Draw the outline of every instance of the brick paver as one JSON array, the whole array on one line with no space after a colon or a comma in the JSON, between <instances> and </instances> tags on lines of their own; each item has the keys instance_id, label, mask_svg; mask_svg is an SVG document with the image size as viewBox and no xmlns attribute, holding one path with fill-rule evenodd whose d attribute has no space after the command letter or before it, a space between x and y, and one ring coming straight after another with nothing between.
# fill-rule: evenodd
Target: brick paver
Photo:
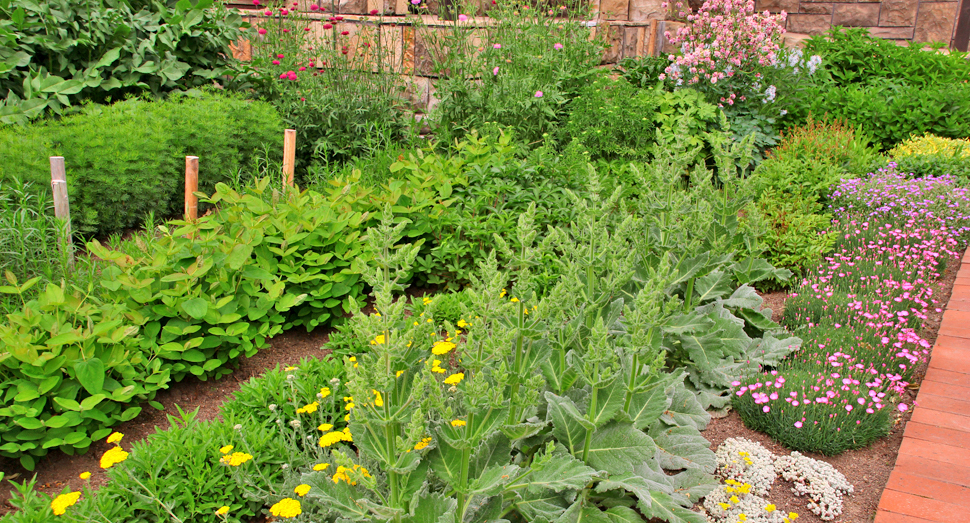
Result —
<instances>
[{"instance_id":1,"label":"brick paver","mask_svg":"<svg viewBox=\"0 0 970 523\"><path fill-rule=\"evenodd\" d=\"M914 405L912 418L907 424L895 466L880 500L875 523L970 522L970 248L964 256L950 300L947 306L926 374Z\"/></svg>"}]
</instances>

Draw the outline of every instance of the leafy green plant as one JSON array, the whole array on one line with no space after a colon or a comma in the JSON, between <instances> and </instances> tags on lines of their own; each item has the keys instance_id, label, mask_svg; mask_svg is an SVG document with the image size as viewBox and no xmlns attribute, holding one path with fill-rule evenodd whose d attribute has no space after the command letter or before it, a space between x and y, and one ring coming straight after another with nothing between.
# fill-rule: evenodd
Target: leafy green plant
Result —
<instances>
[{"instance_id":1,"label":"leafy green plant","mask_svg":"<svg viewBox=\"0 0 970 523\"><path fill-rule=\"evenodd\" d=\"M965 58L966 54L952 51L939 52L940 46L935 46L932 52L924 51L924 44L901 46L889 40L871 36L866 29L836 27L826 33L814 36L805 42L806 51L815 54L820 54L823 58L822 70L834 84L841 86L860 84L878 85L887 80L912 86L926 87L960 83L970 80L970 63Z\"/></svg>"},{"instance_id":2,"label":"leafy green plant","mask_svg":"<svg viewBox=\"0 0 970 523\"><path fill-rule=\"evenodd\" d=\"M212 0L148 1L135 6L126 1L104 0L34 2L21 0L4 0L0 6L0 90L8 93L0 103L0 123L23 123L48 113L58 114L86 99L100 103L121 99L130 94L145 92L158 95L166 92L210 85L215 81L225 82L224 76L235 71L230 46L238 40L245 26L239 14Z\"/></svg>"},{"instance_id":3,"label":"leafy green plant","mask_svg":"<svg viewBox=\"0 0 970 523\"><path fill-rule=\"evenodd\" d=\"M643 56L634 58L626 58L619 63L619 69L624 77L630 84L643 89L659 87L667 91L673 91L675 87L673 79L668 79L664 73L670 62L667 57L655 56Z\"/></svg>"},{"instance_id":4,"label":"leafy green plant","mask_svg":"<svg viewBox=\"0 0 970 523\"><path fill-rule=\"evenodd\" d=\"M816 265L824 254L830 251L835 241L833 235L825 233L825 229L830 225L830 219L823 211L823 207L818 202L803 195L784 194L774 189L768 189L762 194L757 203L757 218L764 231L763 242L767 247L765 259L774 266L789 269L798 274Z\"/></svg>"},{"instance_id":5,"label":"leafy green plant","mask_svg":"<svg viewBox=\"0 0 970 523\"><path fill-rule=\"evenodd\" d=\"M67 288L49 284L35 299L22 303L22 311L7 314L4 323L0 325L0 337L6 350L0 357L4 379L0 385L0 426L2 430L0 452L3 456L20 459L22 465L31 471L39 457L45 456L52 447L70 455L85 452L92 443L108 435L110 426L134 418L142 409L129 404L152 399L157 390L166 387L171 372L156 355L143 352L141 346L147 341L142 331L143 317L120 304L102 301L91 295L92 289ZM38 276L20 285L8 271L8 286L0 287L0 292L21 296L38 281Z\"/></svg>"},{"instance_id":6,"label":"leafy green plant","mask_svg":"<svg viewBox=\"0 0 970 523\"><path fill-rule=\"evenodd\" d=\"M635 158L648 156L655 137L656 122L654 116L658 109L658 98L652 90L638 89L624 79L615 80L602 76L584 89L570 104L569 118L564 127L565 137L579 140L587 149L593 158Z\"/></svg>"},{"instance_id":7,"label":"leafy green plant","mask_svg":"<svg viewBox=\"0 0 970 523\"><path fill-rule=\"evenodd\" d=\"M932 135L927 135L920 137L915 136L893 148L889 153L896 165L898 172L913 173L922 176L939 176L950 175L963 179L970 178L970 143L966 140L957 140L937 137Z\"/></svg>"},{"instance_id":8,"label":"leafy green plant","mask_svg":"<svg viewBox=\"0 0 970 523\"><path fill-rule=\"evenodd\" d=\"M238 97L194 92L175 96L163 102L131 100L107 106L87 105L82 114L33 124L26 129L4 128L0 133L0 179L7 181L17 178L33 183L35 188L47 187L50 179L48 156L65 156L72 213L72 229L83 234L108 234L139 226L150 211L161 217L181 214L181 189L184 183L184 155L200 156L200 190L211 191L216 183L228 181L232 171L251 167L258 144L279 141L283 126L276 112L265 103L247 101Z\"/></svg>"},{"instance_id":9,"label":"leafy green plant","mask_svg":"<svg viewBox=\"0 0 970 523\"><path fill-rule=\"evenodd\" d=\"M501 2L488 8L488 16L494 22L481 42L471 37L471 30L457 20L444 29L417 27L418 36L426 40L434 71L438 78L434 85L439 103L430 115L437 125L436 132L446 144L474 130L483 131L486 121L513 129L521 141L540 142L544 134L552 132L566 116L568 104L596 74L594 67L601 61L603 45L601 37L591 38L590 29L581 22L589 18L586 4L571 4L555 10L535 9L528 3ZM456 7L461 12L472 15L478 7L470 4Z\"/></svg>"}]
</instances>

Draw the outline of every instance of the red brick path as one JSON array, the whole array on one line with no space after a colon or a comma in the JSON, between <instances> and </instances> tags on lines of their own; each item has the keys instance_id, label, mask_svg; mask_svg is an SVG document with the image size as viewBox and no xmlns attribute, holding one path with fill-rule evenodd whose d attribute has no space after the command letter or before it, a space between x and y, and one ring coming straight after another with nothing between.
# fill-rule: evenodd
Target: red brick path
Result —
<instances>
[{"instance_id":1,"label":"red brick path","mask_svg":"<svg viewBox=\"0 0 970 523\"><path fill-rule=\"evenodd\" d=\"M970 248L964 256L931 357L928 370L919 390L911 420L907 424L895 466L881 498L875 519L875 523L970 522Z\"/></svg>"}]
</instances>

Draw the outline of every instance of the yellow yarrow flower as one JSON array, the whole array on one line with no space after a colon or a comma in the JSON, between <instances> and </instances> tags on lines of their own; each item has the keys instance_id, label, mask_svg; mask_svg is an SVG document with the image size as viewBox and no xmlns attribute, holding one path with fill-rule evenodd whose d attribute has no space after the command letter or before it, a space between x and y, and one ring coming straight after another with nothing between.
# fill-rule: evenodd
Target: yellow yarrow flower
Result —
<instances>
[{"instance_id":1,"label":"yellow yarrow flower","mask_svg":"<svg viewBox=\"0 0 970 523\"><path fill-rule=\"evenodd\" d=\"M432 349L432 353L435 355L442 355L446 354L456 347L454 343L447 341L439 341L434 343Z\"/></svg>"},{"instance_id":2,"label":"yellow yarrow flower","mask_svg":"<svg viewBox=\"0 0 970 523\"><path fill-rule=\"evenodd\" d=\"M505 296L507 293L506 289L503 288L500 293L500 298Z\"/></svg>"},{"instance_id":3,"label":"yellow yarrow flower","mask_svg":"<svg viewBox=\"0 0 970 523\"><path fill-rule=\"evenodd\" d=\"M324 387L320 389L320 393L321 399L328 397L331 393L331 391L329 387Z\"/></svg>"},{"instance_id":4,"label":"yellow yarrow flower","mask_svg":"<svg viewBox=\"0 0 970 523\"><path fill-rule=\"evenodd\" d=\"M791 512L789 514L789 518L792 520L794 520L798 518L799 517L797 513Z\"/></svg>"},{"instance_id":5,"label":"yellow yarrow flower","mask_svg":"<svg viewBox=\"0 0 970 523\"><path fill-rule=\"evenodd\" d=\"M735 495L736 496L731 496L730 501L734 504L739 504L740 502L739 498Z\"/></svg>"},{"instance_id":6,"label":"yellow yarrow flower","mask_svg":"<svg viewBox=\"0 0 970 523\"><path fill-rule=\"evenodd\" d=\"M349 361L353 363L353 367L356 368L358 367L357 360L358 359L354 356L353 356L349 358ZM378 338L381 339L381 343L383 343L383 336L379 336Z\"/></svg>"},{"instance_id":7,"label":"yellow yarrow flower","mask_svg":"<svg viewBox=\"0 0 970 523\"><path fill-rule=\"evenodd\" d=\"M298 370L298 368L299 367L289 366L285 368L286 373L287 372L295 370Z\"/></svg>"},{"instance_id":8,"label":"yellow yarrow flower","mask_svg":"<svg viewBox=\"0 0 970 523\"><path fill-rule=\"evenodd\" d=\"M770 513L776 510L776 506L773 504L768 504L765 508L766 511Z\"/></svg>"},{"instance_id":9,"label":"yellow yarrow flower","mask_svg":"<svg viewBox=\"0 0 970 523\"><path fill-rule=\"evenodd\" d=\"M464 377L464 373L455 373L447 377L444 381L445 384L452 385L457 385L462 381Z\"/></svg>"},{"instance_id":10,"label":"yellow yarrow flower","mask_svg":"<svg viewBox=\"0 0 970 523\"><path fill-rule=\"evenodd\" d=\"M383 407L384 403L380 392L372 389L372 391L375 395L374 405L377 407Z\"/></svg>"},{"instance_id":11,"label":"yellow yarrow flower","mask_svg":"<svg viewBox=\"0 0 970 523\"><path fill-rule=\"evenodd\" d=\"M326 432L332 430L333 426L332 424L325 423L318 426L317 429L323 432Z\"/></svg>"},{"instance_id":12,"label":"yellow yarrow flower","mask_svg":"<svg viewBox=\"0 0 970 523\"><path fill-rule=\"evenodd\" d=\"M271 514L276 517L287 518L294 518L302 513L300 502L297 500L289 498L284 498L272 506L270 509Z\"/></svg>"},{"instance_id":13,"label":"yellow yarrow flower","mask_svg":"<svg viewBox=\"0 0 970 523\"><path fill-rule=\"evenodd\" d=\"M385 344L386 340L385 341L385 337L382 333L381 335L377 335L374 340L373 340L369 343L373 345L378 345ZM350 360L353 361L355 360Z\"/></svg>"},{"instance_id":14,"label":"yellow yarrow flower","mask_svg":"<svg viewBox=\"0 0 970 523\"><path fill-rule=\"evenodd\" d=\"M719 505L723 510L727 510L730 508L730 504L726 503L719 503Z\"/></svg>"},{"instance_id":15,"label":"yellow yarrow flower","mask_svg":"<svg viewBox=\"0 0 970 523\"><path fill-rule=\"evenodd\" d=\"M216 514L221 516L226 514L229 512L230 508L229 506L223 506L221 507L215 511Z\"/></svg>"},{"instance_id":16,"label":"yellow yarrow flower","mask_svg":"<svg viewBox=\"0 0 970 523\"><path fill-rule=\"evenodd\" d=\"M236 452L231 454L224 456L220 459L220 462L229 466L236 467L244 463L253 459L253 456L247 453L240 452Z\"/></svg>"},{"instance_id":17,"label":"yellow yarrow flower","mask_svg":"<svg viewBox=\"0 0 970 523\"><path fill-rule=\"evenodd\" d=\"M396 371L396 377L400 377L405 371L403 370L400 370Z\"/></svg>"},{"instance_id":18,"label":"yellow yarrow flower","mask_svg":"<svg viewBox=\"0 0 970 523\"><path fill-rule=\"evenodd\" d=\"M322 471L326 470L329 466L329 463L320 463L313 466L313 470L316 471Z\"/></svg>"},{"instance_id":19,"label":"yellow yarrow flower","mask_svg":"<svg viewBox=\"0 0 970 523\"><path fill-rule=\"evenodd\" d=\"M738 516L740 522L744 522L747 520L747 516L745 514L741 513Z\"/></svg>"},{"instance_id":20,"label":"yellow yarrow flower","mask_svg":"<svg viewBox=\"0 0 970 523\"><path fill-rule=\"evenodd\" d=\"M72 506L77 503L81 495L81 492L68 492L70 493L58 495L51 503L51 507L54 514L58 516L63 515L68 507Z\"/></svg>"},{"instance_id":21,"label":"yellow yarrow flower","mask_svg":"<svg viewBox=\"0 0 970 523\"><path fill-rule=\"evenodd\" d=\"M80 479L88 480L91 476L91 472L85 471L87 472L83 472L79 475Z\"/></svg>"},{"instance_id":22,"label":"yellow yarrow flower","mask_svg":"<svg viewBox=\"0 0 970 523\"><path fill-rule=\"evenodd\" d=\"M311 486L306 484L302 484L295 487L294 491L298 496L302 497L311 490Z\"/></svg>"},{"instance_id":23,"label":"yellow yarrow flower","mask_svg":"<svg viewBox=\"0 0 970 523\"><path fill-rule=\"evenodd\" d=\"M103 469L107 469L116 464L125 461L129 455L127 451L126 453L121 447L116 446L105 452L100 459L100 467Z\"/></svg>"},{"instance_id":24,"label":"yellow yarrow flower","mask_svg":"<svg viewBox=\"0 0 970 523\"><path fill-rule=\"evenodd\" d=\"M460 420L456 419L451 421L451 425L454 427L462 427L466 425L466 423L464 420Z\"/></svg>"},{"instance_id":25,"label":"yellow yarrow flower","mask_svg":"<svg viewBox=\"0 0 970 523\"><path fill-rule=\"evenodd\" d=\"M313 402L308 404L301 408L298 408L296 411L297 414L312 414L318 410L319 402Z\"/></svg>"},{"instance_id":26,"label":"yellow yarrow flower","mask_svg":"<svg viewBox=\"0 0 970 523\"><path fill-rule=\"evenodd\" d=\"M232 445L227 445L220 448L220 453L225 454L227 454L233 450L234 446Z\"/></svg>"},{"instance_id":27,"label":"yellow yarrow flower","mask_svg":"<svg viewBox=\"0 0 970 523\"><path fill-rule=\"evenodd\" d=\"M108 444L112 444L117 443L121 441L123 437L123 434L119 432L113 432L113 433L109 435L106 441Z\"/></svg>"},{"instance_id":28,"label":"yellow yarrow flower","mask_svg":"<svg viewBox=\"0 0 970 523\"><path fill-rule=\"evenodd\" d=\"M421 450L425 448L431 443L432 439L431 437L427 437L425 438L424 438L414 446L414 450Z\"/></svg>"},{"instance_id":29,"label":"yellow yarrow flower","mask_svg":"<svg viewBox=\"0 0 970 523\"><path fill-rule=\"evenodd\" d=\"M328 447L337 443L343 440L343 436L342 432L330 432L321 436L318 443L320 447Z\"/></svg>"},{"instance_id":30,"label":"yellow yarrow flower","mask_svg":"<svg viewBox=\"0 0 970 523\"><path fill-rule=\"evenodd\" d=\"M519 299L515 297L512 297L510 300L511 303L515 303L519 302Z\"/></svg>"},{"instance_id":31,"label":"yellow yarrow flower","mask_svg":"<svg viewBox=\"0 0 970 523\"><path fill-rule=\"evenodd\" d=\"M457 323L457 326L460 328L465 328L471 326L463 319L459 319Z\"/></svg>"}]
</instances>

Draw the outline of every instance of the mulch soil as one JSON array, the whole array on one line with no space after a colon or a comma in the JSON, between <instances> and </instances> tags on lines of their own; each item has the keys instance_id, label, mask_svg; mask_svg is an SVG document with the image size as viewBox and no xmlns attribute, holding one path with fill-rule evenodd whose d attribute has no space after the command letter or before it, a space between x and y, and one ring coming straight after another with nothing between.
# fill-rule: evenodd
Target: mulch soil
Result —
<instances>
[{"instance_id":1,"label":"mulch soil","mask_svg":"<svg viewBox=\"0 0 970 523\"><path fill-rule=\"evenodd\" d=\"M284 333L270 340L269 347L242 361L235 371L217 381L205 381L189 378L158 393L155 399L164 405L162 412L146 406L138 417L114 428L125 435L125 447L169 426L167 415L177 413L176 405L186 411L198 409L198 420L217 419L223 401L239 389L241 384L273 368L298 364L301 359L309 357L323 357L331 352L325 347L331 330L320 329L311 333L295 330ZM832 464L855 486L855 492L846 497L843 515L835 519L835 523L872 523L880 497L895 463L905 425L911 414L911 409L898 419L889 436L881 439L869 447L830 457L805 453L809 456ZM90 486L97 488L107 480L98 465L99 458L110 446L100 440L85 455L69 456L56 451L44 458L32 473L22 469L16 461L0 457L0 472L6 473L6 479L21 482L37 475L37 491L57 496L67 484L72 490L80 490L86 482L78 477L82 472L91 471ZM729 437L743 437L760 443L776 454L788 454L788 450L764 434L746 428L733 410L727 416L713 419L703 434L711 443L712 450ZM788 483L778 479L767 497L778 509L799 514L798 523L822 523L820 519L805 508L808 500L794 496ZM960 263L953 263L939 284L936 294L939 309L945 309ZM776 322L780 319L786 296L785 292L761 293ZM932 343L936 338L942 318L942 312L931 311L921 335ZM0 489L0 516L14 509L8 501L14 489L6 480ZM908 403L914 402L917 386L902 399ZM919 383L926 370L926 364L916 372L915 383Z\"/></svg>"}]
</instances>

